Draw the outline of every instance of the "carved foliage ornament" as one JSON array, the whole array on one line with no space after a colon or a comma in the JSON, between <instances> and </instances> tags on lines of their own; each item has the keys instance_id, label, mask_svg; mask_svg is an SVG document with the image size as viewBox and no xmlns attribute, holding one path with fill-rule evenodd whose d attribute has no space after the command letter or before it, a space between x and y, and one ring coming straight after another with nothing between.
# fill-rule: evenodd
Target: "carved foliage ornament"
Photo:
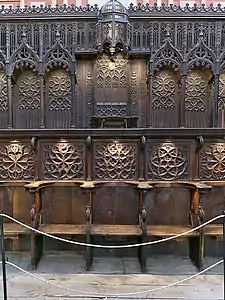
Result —
<instances>
[{"instance_id":1,"label":"carved foliage ornament","mask_svg":"<svg viewBox=\"0 0 225 300\"><path fill-rule=\"evenodd\" d=\"M63 70L59 69L61 70L55 70L50 73L48 78L47 79L47 83L49 95L49 110L54 111L66 110L70 110L71 108L71 79L70 75L67 71Z\"/></svg>"},{"instance_id":2,"label":"carved foliage ornament","mask_svg":"<svg viewBox=\"0 0 225 300\"><path fill-rule=\"evenodd\" d=\"M84 146L81 144L73 144L65 142L60 142L54 145L50 144L44 146L44 179L82 179L84 176Z\"/></svg>"},{"instance_id":3,"label":"carved foliage ornament","mask_svg":"<svg viewBox=\"0 0 225 300\"><path fill-rule=\"evenodd\" d=\"M6 76L4 71L0 70L0 111L6 111L8 110L7 101L7 85Z\"/></svg>"},{"instance_id":4,"label":"carved foliage ornament","mask_svg":"<svg viewBox=\"0 0 225 300\"><path fill-rule=\"evenodd\" d=\"M167 70L163 70L158 73L155 74L153 81L153 87L152 91L153 97L153 102L152 104L155 109L170 108L174 108L175 102L175 96L176 84L177 86L173 73Z\"/></svg>"},{"instance_id":5,"label":"carved foliage ornament","mask_svg":"<svg viewBox=\"0 0 225 300\"><path fill-rule=\"evenodd\" d=\"M122 143L115 141L116 142L101 144L97 144L95 150L95 172L97 179L110 180L134 180L136 177L136 170L137 152L137 148L135 144L127 143Z\"/></svg>"},{"instance_id":6,"label":"carved foliage ornament","mask_svg":"<svg viewBox=\"0 0 225 300\"><path fill-rule=\"evenodd\" d=\"M208 81L206 77L203 73L196 70L195 70L188 72L186 85L185 96L185 110L188 111L198 111L202 112L205 111L206 107L205 98L207 89Z\"/></svg>"},{"instance_id":7,"label":"carved foliage ornament","mask_svg":"<svg viewBox=\"0 0 225 300\"><path fill-rule=\"evenodd\" d=\"M127 60L122 57L124 56L120 55L115 56L114 61L112 61L105 55L103 55L101 59L97 60L97 87L100 88L109 87L126 88L127 82L126 70Z\"/></svg>"},{"instance_id":8,"label":"carved foliage ornament","mask_svg":"<svg viewBox=\"0 0 225 300\"><path fill-rule=\"evenodd\" d=\"M12 143L8 145L0 145L0 178L6 180L6 179L11 180L29 180L34 178L34 163L32 151L31 146L23 145L16 143Z\"/></svg>"},{"instance_id":9,"label":"carved foliage ornament","mask_svg":"<svg viewBox=\"0 0 225 300\"><path fill-rule=\"evenodd\" d=\"M149 179L165 180L186 179L187 177L187 159L186 155L183 150L183 148L179 147L173 143L163 143L158 145L152 149L152 148L149 149L148 164L148 173L147 175Z\"/></svg>"},{"instance_id":10,"label":"carved foliage ornament","mask_svg":"<svg viewBox=\"0 0 225 300\"><path fill-rule=\"evenodd\" d=\"M31 71L25 71L19 76L18 80L18 84L19 104L19 109L29 109L33 110L36 109L40 109L40 82L38 78L38 75Z\"/></svg>"},{"instance_id":11,"label":"carved foliage ornament","mask_svg":"<svg viewBox=\"0 0 225 300\"><path fill-rule=\"evenodd\" d=\"M225 144L223 143L219 143L217 144L205 145L201 151L200 154L200 179L218 180L222 180L225 179Z\"/></svg>"}]
</instances>

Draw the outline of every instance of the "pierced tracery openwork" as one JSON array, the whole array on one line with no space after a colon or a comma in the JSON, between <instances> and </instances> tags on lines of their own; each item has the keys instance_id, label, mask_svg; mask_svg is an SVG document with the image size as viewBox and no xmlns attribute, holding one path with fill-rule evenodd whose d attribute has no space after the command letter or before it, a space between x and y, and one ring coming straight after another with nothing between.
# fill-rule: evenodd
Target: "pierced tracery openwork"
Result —
<instances>
[{"instance_id":1,"label":"pierced tracery openwork","mask_svg":"<svg viewBox=\"0 0 225 300\"><path fill-rule=\"evenodd\" d=\"M84 175L84 146L81 144L73 144L65 142L60 142L56 144L46 144L44 147L44 176L43 174L44 179L83 179Z\"/></svg>"},{"instance_id":2,"label":"pierced tracery openwork","mask_svg":"<svg viewBox=\"0 0 225 300\"><path fill-rule=\"evenodd\" d=\"M131 143L121 143L116 141L111 143L96 144L95 149L95 173L97 179L108 180L108 179L113 180L123 180L127 179L134 180L136 177L137 150L136 145Z\"/></svg>"},{"instance_id":3,"label":"pierced tracery openwork","mask_svg":"<svg viewBox=\"0 0 225 300\"><path fill-rule=\"evenodd\" d=\"M208 145L210 144L208 144L204 146L200 153L200 179L217 180L224 180L225 178L225 144L223 143L219 143L215 144Z\"/></svg>"},{"instance_id":4,"label":"pierced tracery openwork","mask_svg":"<svg viewBox=\"0 0 225 300\"><path fill-rule=\"evenodd\" d=\"M173 143L163 143L156 146L152 148L152 147L149 148L148 163L148 171L147 175L148 179L164 180L187 179L188 164L187 161L187 149L178 146Z\"/></svg>"},{"instance_id":5,"label":"pierced tracery openwork","mask_svg":"<svg viewBox=\"0 0 225 300\"><path fill-rule=\"evenodd\" d=\"M34 163L32 151L31 147L27 145L24 145L16 143L10 143L12 144L4 145L0 145L0 178L4 180L6 179L13 180L29 180L34 178Z\"/></svg>"}]
</instances>

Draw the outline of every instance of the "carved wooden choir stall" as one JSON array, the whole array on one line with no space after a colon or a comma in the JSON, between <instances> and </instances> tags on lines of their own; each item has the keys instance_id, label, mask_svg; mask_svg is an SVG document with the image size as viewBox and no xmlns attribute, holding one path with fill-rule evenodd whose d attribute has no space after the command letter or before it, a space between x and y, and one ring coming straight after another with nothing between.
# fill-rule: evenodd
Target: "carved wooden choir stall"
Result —
<instances>
[{"instance_id":1,"label":"carved wooden choir stall","mask_svg":"<svg viewBox=\"0 0 225 300\"><path fill-rule=\"evenodd\" d=\"M5 235L8 250L30 251L32 268L36 268L45 251L65 249L80 253L86 258L86 270L93 268L92 261L95 255L134 255L139 258L141 271L145 272L147 268L147 258L153 254L168 254L187 255L199 269L203 268L205 255L221 255L222 219L176 239L155 245L132 248L107 250L61 243L44 236L40 232L90 244L123 245L160 239L183 233L222 213L224 209L225 175L224 109L225 89L225 23L221 6L182 7L168 6L130 5L128 9L116 0L111 0L100 8L96 6L79 7L75 6L4 8L0 11L0 208L3 212L41 232L31 231L6 218L4 224Z\"/></svg>"}]
</instances>

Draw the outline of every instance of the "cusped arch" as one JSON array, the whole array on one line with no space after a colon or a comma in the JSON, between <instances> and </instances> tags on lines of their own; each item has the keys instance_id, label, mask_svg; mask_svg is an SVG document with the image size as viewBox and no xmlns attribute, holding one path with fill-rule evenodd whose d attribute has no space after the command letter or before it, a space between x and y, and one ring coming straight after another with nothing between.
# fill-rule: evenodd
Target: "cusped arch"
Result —
<instances>
[{"instance_id":1,"label":"cusped arch","mask_svg":"<svg viewBox=\"0 0 225 300\"><path fill-rule=\"evenodd\" d=\"M27 44L25 40L24 39L16 51L15 50L11 57L9 62L10 64L10 68L9 72L11 76L14 70L15 69L21 69L26 68L30 69L34 71L37 71L39 58L38 56L32 48Z\"/></svg>"},{"instance_id":2,"label":"cusped arch","mask_svg":"<svg viewBox=\"0 0 225 300\"><path fill-rule=\"evenodd\" d=\"M203 40L201 40L189 53L187 56L187 65L188 69L191 69L200 67L211 68L214 73L215 71L215 64L216 58L214 54L211 49L207 47Z\"/></svg>"},{"instance_id":3,"label":"cusped arch","mask_svg":"<svg viewBox=\"0 0 225 300\"><path fill-rule=\"evenodd\" d=\"M174 69L176 71L177 71L181 68L182 60L182 56L178 50L173 46L169 40L167 40L164 44L153 56L153 66L152 66L154 71L159 71L159 70L164 68L167 67Z\"/></svg>"},{"instance_id":4,"label":"cusped arch","mask_svg":"<svg viewBox=\"0 0 225 300\"><path fill-rule=\"evenodd\" d=\"M75 74L75 67L72 58L70 54L62 45L59 41L56 41L56 42L52 48L48 51L46 53L44 57L43 62L44 70L48 72L55 68L62 68L66 70L72 72L70 73Z\"/></svg>"}]
</instances>

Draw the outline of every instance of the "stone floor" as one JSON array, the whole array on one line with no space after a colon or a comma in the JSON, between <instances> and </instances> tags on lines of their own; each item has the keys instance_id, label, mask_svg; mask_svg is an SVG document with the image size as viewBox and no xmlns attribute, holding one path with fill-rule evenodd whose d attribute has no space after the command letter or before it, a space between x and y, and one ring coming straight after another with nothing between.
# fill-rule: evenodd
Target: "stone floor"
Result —
<instances>
[{"instance_id":1,"label":"stone floor","mask_svg":"<svg viewBox=\"0 0 225 300\"><path fill-rule=\"evenodd\" d=\"M197 273L197 271L188 258L182 258L171 256L162 256L152 257L148 259L148 274L141 274L138 261L134 258L94 258L92 271L87 274L84 270L85 261L82 256L77 256L71 253L66 252L54 253L55 252L45 254L36 271L30 271L29 256L24 253L7 253L7 259L33 274L51 283L51 285L47 283L34 278L10 266L7 267L8 289L8 300L69 300L74 299L78 300L85 299L164 299L208 300L211 299L216 300L223 299L223 263L217 266L203 275L187 281L179 285L153 292L134 295L130 294L123 296L105 297L105 294L128 293L132 293L159 288L173 283L184 278ZM207 258L205 261L205 268L210 265L222 258ZM0 299L3 299L2 294L2 283L0 289ZM53 285L61 285L68 290L59 288ZM87 295L83 292L91 293Z\"/></svg>"}]
</instances>

